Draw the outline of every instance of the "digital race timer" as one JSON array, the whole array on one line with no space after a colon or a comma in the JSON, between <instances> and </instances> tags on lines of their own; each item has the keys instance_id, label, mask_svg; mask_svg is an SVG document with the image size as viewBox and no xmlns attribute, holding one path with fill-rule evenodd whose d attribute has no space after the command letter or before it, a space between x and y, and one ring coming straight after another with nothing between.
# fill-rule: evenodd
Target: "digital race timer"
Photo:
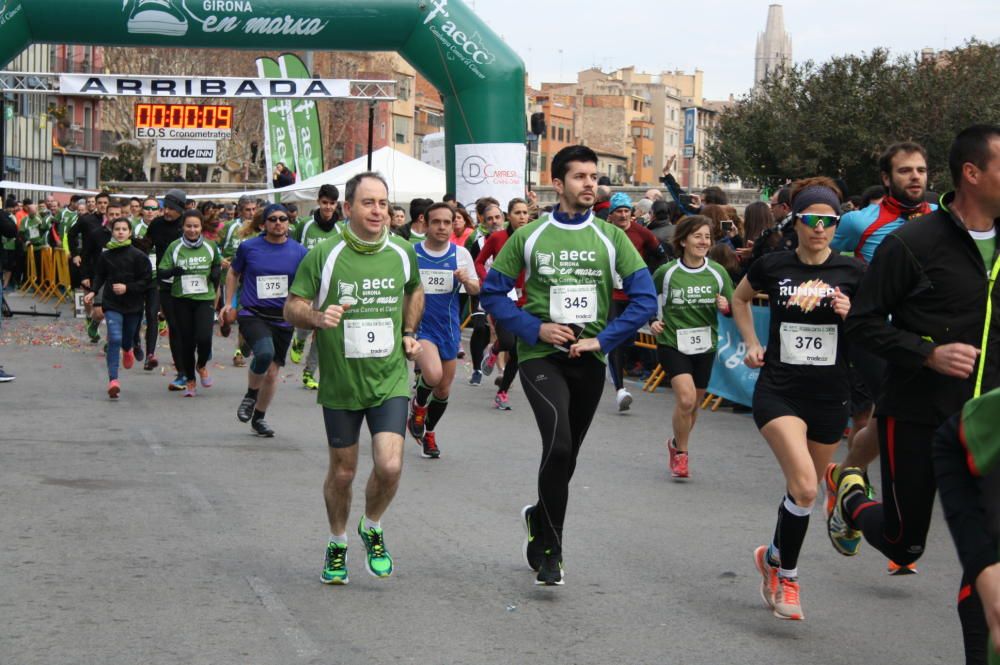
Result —
<instances>
[{"instance_id":1,"label":"digital race timer","mask_svg":"<svg viewBox=\"0 0 1000 665\"><path fill-rule=\"evenodd\" d=\"M136 130L147 129L226 130L231 130L233 125L233 105L201 105L136 103L134 120Z\"/></svg>"}]
</instances>

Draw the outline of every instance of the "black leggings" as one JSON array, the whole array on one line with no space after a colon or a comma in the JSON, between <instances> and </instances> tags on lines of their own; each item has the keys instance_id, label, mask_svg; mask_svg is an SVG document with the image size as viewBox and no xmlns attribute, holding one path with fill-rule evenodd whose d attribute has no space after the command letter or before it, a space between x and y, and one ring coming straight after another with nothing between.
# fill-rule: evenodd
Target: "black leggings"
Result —
<instances>
[{"instance_id":1,"label":"black leggings","mask_svg":"<svg viewBox=\"0 0 1000 665\"><path fill-rule=\"evenodd\" d=\"M175 299L169 290L159 289L159 296L160 306L162 310L168 326L168 339L172 360L175 367L178 372L182 372L181 345L179 334L178 324L175 313Z\"/></svg>"},{"instance_id":2,"label":"black leggings","mask_svg":"<svg viewBox=\"0 0 1000 665\"><path fill-rule=\"evenodd\" d=\"M555 354L542 358L533 358L523 362L521 368L521 382L534 414L542 438L542 455L538 477L538 514L543 546L562 551L562 531L568 500L569 484L574 472L579 451L599 403L604 385L605 365L591 353L574 360L563 354Z\"/></svg>"},{"instance_id":3,"label":"black leggings","mask_svg":"<svg viewBox=\"0 0 1000 665\"><path fill-rule=\"evenodd\" d=\"M173 308L181 349L181 370L189 382L196 379L196 368L203 368L207 363L211 355L214 307L211 300L196 300L182 297L173 299ZM197 365L195 358L197 352Z\"/></svg>"},{"instance_id":4,"label":"black leggings","mask_svg":"<svg viewBox=\"0 0 1000 665\"><path fill-rule=\"evenodd\" d=\"M158 333L159 292L155 287L146 291L144 302L146 330L145 335L145 353L152 356L155 352ZM140 342L141 327L136 331L135 340L136 345Z\"/></svg>"},{"instance_id":5,"label":"black leggings","mask_svg":"<svg viewBox=\"0 0 1000 665\"><path fill-rule=\"evenodd\" d=\"M955 415L944 423L936 432L934 445L936 477L939 482L942 503L953 536L958 543L959 534L970 528L965 512L968 508L982 515L982 496L976 491L969 492L969 486L976 482L969 472L963 453L964 447L960 434L959 416ZM973 580L968 573L963 573L958 600L958 612L962 630L967 665L985 665L987 661L988 638L989 632L981 599L978 594Z\"/></svg>"},{"instance_id":6,"label":"black leggings","mask_svg":"<svg viewBox=\"0 0 1000 665\"><path fill-rule=\"evenodd\" d=\"M497 335L497 341L496 346L497 352L508 352L508 359L499 385L498 392L507 392L512 384L518 372L517 340L515 335L498 324L494 323L495 330Z\"/></svg>"},{"instance_id":7,"label":"black leggings","mask_svg":"<svg viewBox=\"0 0 1000 665\"><path fill-rule=\"evenodd\" d=\"M932 443L936 430L934 426L899 421L891 417L879 417L878 424L883 503L868 501L854 508L854 513L848 517L863 533L869 543L897 564L906 565L919 559L924 550L934 504L936 485L932 456Z\"/></svg>"},{"instance_id":8,"label":"black leggings","mask_svg":"<svg viewBox=\"0 0 1000 665\"><path fill-rule=\"evenodd\" d=\"M486 314L483 312L474 312L470 324L473 329L470 340L470 350L473 369L477 371L481 371L485 353L490 341L490 330ZM474 304L478 302L478 299L473 299Z\"/></svg>"}]
</instances>

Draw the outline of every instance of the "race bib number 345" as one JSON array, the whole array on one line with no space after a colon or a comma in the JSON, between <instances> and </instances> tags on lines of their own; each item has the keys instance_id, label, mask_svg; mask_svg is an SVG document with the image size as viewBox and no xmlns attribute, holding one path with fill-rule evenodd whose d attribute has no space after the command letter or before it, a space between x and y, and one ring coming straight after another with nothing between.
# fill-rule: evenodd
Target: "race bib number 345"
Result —
<instances>
[{"instance_id":1,"label":"race bib number 345","mask_svg":"<svg viewBox=\"0 0 1000 665\"><path fill-rule=\"evenodd\" d=\"M783 322L780 328L780 356L783 363L794 365L831 366L836 364L838 336L837 325L812 325Z\"/></svg>"},{"instance_id":2,"label":"race bib number 345","mask_svg":"<svg viewBox=\"0 0 1000 665\"><path fill-rule=\"evenodd\" d=\"M395 345L394 328L391 318L382 318L378 319L363 319L347 320L343 322L344 330L345 356L349 358L384 358L391 354Z\"/></svg>"},{"instance_id":3,"label":"race bib number 345","mask_svg":"<svg viewBox=\"0 0 1000 665\"><path fill-rule=\"evenodd\" d=\"M552 322L563 324L584 324L596 321L597 317L597 292L595 284L582 284L580 285L559 285L550 287L550 318Z\"/></svg>"}]
</instances>

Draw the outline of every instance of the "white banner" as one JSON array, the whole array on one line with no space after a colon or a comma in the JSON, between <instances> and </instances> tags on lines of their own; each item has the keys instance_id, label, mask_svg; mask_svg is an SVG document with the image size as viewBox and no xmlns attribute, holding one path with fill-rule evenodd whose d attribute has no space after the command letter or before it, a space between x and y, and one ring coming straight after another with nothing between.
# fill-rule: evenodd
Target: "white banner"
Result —
<instances>
[{"instance_id":1,"label":"white banner","mask_svg":"<svg viewBox=\"0 0 1000 665\"><path fill-rule=\"evenodd\" d=\"M217 141L181 141L157 140L156 155L159 163L218 164Z\"/></svg>"},{"instance_id":2,"label":"white banner","mask_svg":"<svg viewBox=\"0 0 1000 665\"><path fill-rule=\"evenodd\" d=\"M351 98L350 81L346 79L278 79L223 77L163 77L116 75L60 74L59 95L83 95L194 98L293 98L338 99Z\"/></svg>"},{"instance_id":3,"label":"white banner","mask_svg":"<svg viewBox=\"0 0 1000 665\"><path fill-rule=\"evenodd\" d=\"M455 145L456 164L456 198L466 206L473 205L480 197L489 196L497 199L505 211L509 200L513 198L523 198L526 193L525 181L526 147L521 143L489 143Z\"/></svg>"}]
</instances>

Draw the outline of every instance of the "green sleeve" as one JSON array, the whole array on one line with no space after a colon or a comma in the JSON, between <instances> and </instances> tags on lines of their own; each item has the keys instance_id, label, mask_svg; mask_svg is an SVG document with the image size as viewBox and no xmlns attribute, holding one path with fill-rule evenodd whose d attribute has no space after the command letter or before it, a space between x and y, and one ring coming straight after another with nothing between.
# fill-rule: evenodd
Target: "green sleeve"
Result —
<instances>
[{"instance_id":1,"label":"green sleeve","mask_svg":"<svg viewBox=\"0 0 1000 665\"><path fill-rule=\"evenodd\" d=\"M324 253L317 248L308 252L299 265L289 293L311 301L315 299L319 291L321 267Z\"/></svg>"},{"instance_id":2,"label":"green sleeve","mask_svg":"<svg viewBox=\"0 0 1000 665\"><path fill-rule=\"evenodd\" d=\"M407 256L410 263L410 277L405 286L405 293L410 294L414 292L421 284L421 279L417 257L412 245L406 248Z\"/></svg>"},{"instance_id":3,"label":"green sleeve","mask_svg":"<svg viewBox=\"0 0 1000 665\"><path fill-rule=\"evenodd\" d=\"M664 264L657 269L653 275L652 279L654 284L655 292L658 294L662 294L662 282L667 269L668 264Z\"/></svg>"},{"instance_id":4,"label":"green sleeve","mask_svg":"<svg viewBox=\"0 0 1000 665\"><path fill-rule=\"evenodd\" d=\"M646 265L641 256L625 233L615 226L608 224L611 228L612 237L616 251L616 271L623 279L633 274L641 269L646 269Z\"/></svg>"},{"instance_id":5,"label":"green sleeve","mask_svg":"<svg viewBox=\"0 0 1000 665\"><path fill-rule=\"evenodd\" d=\"M492 264L492 268L508 277L516 280L524 267L524 239L527 234L523 233L515 233L504 245Z\"/></svg>"},{"instance_id":6,"label":"green sleeve","mask_svg":"<svg viewBox=\"0 0 1000 665\"><path fill-rule=\"evenodd\" d=\"M160 261L158 267L158 271L167 272L171 271L174 267L172 258L174 249L177 241L170 244L162 257L160 257Z\"/></svg>"}]
</instances>

